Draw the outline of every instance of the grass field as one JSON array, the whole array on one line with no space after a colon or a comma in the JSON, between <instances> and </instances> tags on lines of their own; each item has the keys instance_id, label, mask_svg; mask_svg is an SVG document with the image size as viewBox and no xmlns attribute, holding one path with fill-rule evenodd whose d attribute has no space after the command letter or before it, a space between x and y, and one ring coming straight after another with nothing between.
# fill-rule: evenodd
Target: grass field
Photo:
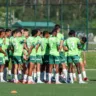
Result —
<instances>
[{"instance_id":1,"label":"grass field","mask_svg":"<svg viewBox=\"0 0 96 96\"><path fill-rule=\"evenodd\" d=\"M27 85L20 84L6 83L0 83L0 96L95 96L96 94L96 70L88 70L87 73L89 79L88 84L78 84L78 82L77 82L74 84L63 84L59 85L51 84L53 85L43 84ZM96 69L96 52L87 52L87 64L86 68L89 69L89 68L92 69ZM17 94L13 94L9 93L13 90L16 90L17 92Z\"/></svg>"},{"instance_id":2,"label":"grass field","mask_svg":"<svg viewBox=\"0 0 96 96\"><path fill-rule=\"evenodd\" d=\"M88 84L77 84L79 83L71 84L63 84L59 85L51 84L53 85L43 84L27 85L18 84L6 83L0 83L0 96L92 96L90 95L95 96L96 94L96 71L87 71L87 75L88 75L90 82L89 80ZM17 94L13 94L9 93L13 90L16 90L17 92Z\"/></svg>"}]
</instances>

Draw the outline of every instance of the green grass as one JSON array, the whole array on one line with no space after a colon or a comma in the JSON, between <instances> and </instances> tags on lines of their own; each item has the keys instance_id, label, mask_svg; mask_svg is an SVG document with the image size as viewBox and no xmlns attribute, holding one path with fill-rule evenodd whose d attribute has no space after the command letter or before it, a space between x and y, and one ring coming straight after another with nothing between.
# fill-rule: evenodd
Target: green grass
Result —
<instances>
[{"instance_id":1,"label":"green grass","mask_svg":"<svg viewBox=\"0 0 96 96\"><path fill-rule=\"evenodd\" d=\"M79 83L71 84L65 84L59 85L51 84L53 85L43 84L28 85L26 84L27 85L20 84L4 83L0 83L0 96L95 96L96 94L96 71L88 71L87 74L88 75L90 82L89 80L88 84L77 84ZM15 94L13 94L9 93L13 90L15 90L19 93Z\"/></svg>"}]
</instances>

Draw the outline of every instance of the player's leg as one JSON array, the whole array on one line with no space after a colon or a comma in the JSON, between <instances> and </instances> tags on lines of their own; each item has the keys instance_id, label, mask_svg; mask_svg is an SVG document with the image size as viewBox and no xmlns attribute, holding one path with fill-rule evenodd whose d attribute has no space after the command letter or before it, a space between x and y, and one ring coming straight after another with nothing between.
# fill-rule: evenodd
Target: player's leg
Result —
<instances>
[{"instance_id":1,"label":"player's leg","mask_svg":"<svg viewBox=\"0 0 96 96\"><path fill-rule=\"evenodd\" d=\"M43 83L41 80L41 68L42 60L42 56L38 55L39 56L36 56L37 68L37 83Z\"/></svg>"},{"instance_id":2,"label":"player's leg","mask_svg":"<svg viewBox=\"0 0 96 96\"><path fill-rule=\"evenodd\" d=\"M33 73L32 76L35 82L37 81L37 65L34 65Z\"/></svg>"},{"instance_id":3,"label":"player's leg","mask_svg":"<svg viewBox=\"0 0 96 96\"><path fill-rule=\"evenodd\" d=\"M68 58L68 70L70 81L70 83L74 84L72 83L74 83L73 76L73 64L72 57L70 56L68 56L67 60Z\"/></svg>"},{"instance_id":4,"label":"player's leg","mask_svg":"<svg viewBox=\"0 0 96 96\"><path fill-rule=\"evenodd\" d=\"M79 55L78 57L77 55L73 57L73 60L76 66L77 71L78 75L79 83L85 83L82 79L81 71L81 67L79 61L80 57L79 59Z\"/></svg>"},{"instance_id":5,"label":"player's leg","mask_svg":"<svg viewBox=\"0 0 96 96\"><path fill-rule=\"evenodd\" d=\"M72 67L73 72L71 73L73 73L73 77L74 81L77 81L76 72L76 68L74 62L73 64L73 69Z\"/></svg>"},{"instance_id":6,"label":"player's leg","mask_svg":"<svg viewBox=\"0 0 96 96\"><path fill-rule=\"evenodd\" d=\"M84 79L82 80L87 81L88 81L88 79L86 73L85 67L83 62L81 58L80 61L80 63L82 71L82 74Z\"/></svg>"},{"instance_id":7,"label":"player's leg","mask_svg":"<svg viewBox=\"0 0 96 96\"><path fill-rule=\"evenodd\" d=\"M54 56L55 61L54 59L55 62L56 72L55 78L56 82L56 84L61 84L59 80L59 67L60 61L59 56Z\"/></svg>"},{"instance_id":8,"label":"player's leg","mask_svg":"<svg viewBox=\"0 0 96 96\"><path fill-rule=\"evenodd\" d=\"M32 79L32 74L34 69L34 65L36 62L36 57L34 56L30 56L29 59L28 72L28 82L26 83L30 84L34 84L33 77Z\"/></svg>"}]
</instances>

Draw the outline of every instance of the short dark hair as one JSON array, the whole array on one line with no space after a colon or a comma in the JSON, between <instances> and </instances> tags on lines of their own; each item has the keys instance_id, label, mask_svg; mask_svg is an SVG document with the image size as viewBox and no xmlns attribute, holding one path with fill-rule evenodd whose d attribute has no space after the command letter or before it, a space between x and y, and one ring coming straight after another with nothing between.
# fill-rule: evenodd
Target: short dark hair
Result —
<instances>
[{"instance_id":1,"label":"short dark hair","mask_svg":"<svg viewBox=\"0 0 96 96\"><path fill-rule=\"evenodd\" d=\"M24 31L29 31L29 30L25 28Z\"/></svg>"},{"instance_id":2,"label":"short dark hair","mask_svg":"<svg viewBox=\"0 0 96 96\"><path fill-rule=\"evenodd\" d=\"M31 31L32 36L34 36L39 32L37 31L39 30L35 29Z\"/></svg>"},{"instance_id":3,"label":"short dark hair","mask_svg":"<svg viewBox=\"0 0 96 96\"><path fill-rule=\"evenodd\" d=\"M0 33L3 32L5 32L5 29L4 28L0 28Z\"/></svg>"},{"instance_id":4,"label":"short dark hair","mask_svg":"<svg viewBox=\"0 0 96 96\"><path fill-rule=\"evenodd\" d=\"M12 37L16 32L14 29L12 32Z\"/></svg>"},{"instance_id":5,"label":"short dark hair","mask_svg":"<svg viewBox=\"0 0 96 96\"><path fill-rule=\"evenodd\" d=\"M22 34L21 30L19 29L15 29L16 34L17 33L21 33Z\"/></svg>"},{"instance_id":6,"label":"short dark hair","mask_svg":"<svg viewBox=\"0 0 96 96\"><path fill-rule=\"evenodd\" d=\"M5 32L7 32L11 31L11 29L6 29Z\"/></svg>"},{"instance_id":7,"label":"short dark hair","mask_svg":"<svg viewBox=\"0 0 96 96\"><path fill-rule=\"evenodd\" d=\"M55 32L57 32L57 28L54 28L51 33L52 34Z\"/></svg>"},{"instance_id":8,"label":"short dark hair","mask_svg":"<svg viewBox=\"0 0 96 96\"><path fill-rule=\"evenodd\" d=\"M48 33L50 32L47 31L43 31L43 36L44 36Z\"/></svg>"},{"instance_id":9,"label":"short dark hair","mask_svg":"<svg viewBox=\"0 0 96 96\"><path fill-rule=\"evenodd\" d=\"M75 35L75 31L74 30L70 30L68 35L71 36Z\"/></svg>"},{"instance_id":10,"label":"short dark hair","mask_svg":"<svg viewBox=\"0 0 96 96\"><path fill-rule=\"evenodd\" d=\"M55 27L56 28L58 29L62 27L58 24L56 24Z\"/></svg>"},{"instance_id":11,"label":"short dark hair","mask_svg":"<svg viewBox=\"0 0 96 96\"><path fill-rule=\"evenodd\" d=\"M81 39L85 44L87 42L87 38L86 37L82 37Z\"/></svg>"}]
</instances>

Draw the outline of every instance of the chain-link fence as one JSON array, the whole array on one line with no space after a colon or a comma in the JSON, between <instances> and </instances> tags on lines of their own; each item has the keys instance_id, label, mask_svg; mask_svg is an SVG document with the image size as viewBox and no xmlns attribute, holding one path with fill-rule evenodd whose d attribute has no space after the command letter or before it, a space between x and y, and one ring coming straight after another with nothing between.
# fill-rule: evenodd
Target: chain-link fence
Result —
<instances>
[{"instance_id":1,"label":"chain-link fence","mask_svg":"<svg viewBox=\"0 0 96 96\"><path fill-rule=\"evenodd\" d=\"M52 26L50 27L51 22L54 26L54 24L59 24L62 26L62 30L60 31L64 32L64 33L66 37L68 32L71 28L72 29L76 30L78 36L80 36L84 35L88 37L88 49L90 49L92 50L96 48L96 35L96 22L95 24L96 18L96 0L0 0L0 26L3 27L8 27L13 28L13 25L17 22L26 22L28 23L26 24L30 24L28 22L31 22L34 23L31 28L35 28L38 27L36 22L39 22L42 28L43 29L51 31L53 27ZM43 25L46 24L46 26ZM26 27L30 28L28 26ZM41 23L43 22L44 24Z\"/></svg>"}]
</instances>

